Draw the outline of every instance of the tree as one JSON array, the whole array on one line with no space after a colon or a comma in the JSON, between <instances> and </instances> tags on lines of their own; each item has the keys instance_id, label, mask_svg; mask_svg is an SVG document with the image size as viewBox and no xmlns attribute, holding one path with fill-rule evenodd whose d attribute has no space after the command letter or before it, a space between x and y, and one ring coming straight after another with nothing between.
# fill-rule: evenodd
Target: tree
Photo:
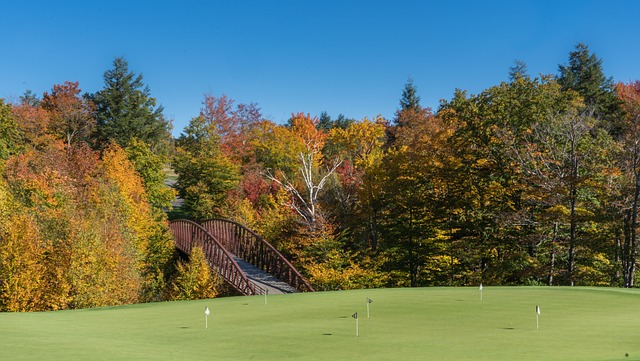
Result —
<instances>
[{"instance_id":1,"label":"tree","mask_svg":"<svg viewBox=\"0 0 640 361\"><path fill-rule=\"evenodd\" d=\"M214 275L210 269L201 247L195 247L193 248L189 258L189 262L179 262L177 266L177 274L172 283L169 297L173 300L192 300L210 298L214 298L218 293L218 289L220 282L219 278Z\"/></svg>"},{"instance_id":2,"label":"tree","mask_svg":"<svg viewBox=\"0 0 640 361\"><path fill-rule=\"evenodd\" d=\"M0 311L20 312L45 309L42 283L44 282L46 269L43 260L46 246L39 237L37 227L34 220L30 216L19 214L14 213L7 218L0 235L0 272L3 276L0 282Z\"/></svg>"},{"instance_id":3,"label":"tree","mask_svg":"<svg viewBox=\"0 0 640 361\"><path fill-rule=\"evenodd\" d=\"M346 129L350 125L357 121L351 118L346 118L343 114L339 114L338 118L333 121L326 111L322 111L320 115L319 120L318 118L317 128L322 131L327 132L335 128Z\"/></svg>"},{"instance_id":4,"label":"tree","mask_svg":"<svg viewBox=\"0 0 640 361\"><path fill-rule=\"evenodd\" d=\"M200 115L210 124L215 127L216 132L220 138L220 146L225 155L230 158L239 163L248 155L250 151L251 143L248 138L252 130L262 119L260 109L256 103L243 104L241 103L233 107L235 101L229 98L225 95L218 97L211 95L206 95L203 101L203 106Z\"/></svg>"},{"instance_id":5,"label":"tree","mask_svg":"<svg viewBox=\"0 0 640 361\"><path fill-rule=\"evenodd\" d=\"M348 228L354 238L358 237L375 252L379 239L378 218L381 207L380 172L379 171L384 152L382 148L386 141L385 134L385 119L379 117L372 121L366 118L359 122L354 122L344 129L340 128L332 128L324 150L326 158L339 157L345 161L337 170L339 185L335 187L330 188L334 201L328 206L334 210L336 222L344 229ZM354 240L355 245L360 243Z\"/></svg>"},{"instance_id":6,"label":"tree","mask_svg":"<svg viewBox=\"0 0 640 361\"><path fill-rule=\"evenodd\" d=\"M626 84L620 82L616 88L618 96L622 101L622 106L625 113L621 143L622 149L619 160L623 180L622 209L624 224L624 239L621 247L621 254L623 282L624 287L634 287L638 248L638 230L640 198L640 80Z\"/></svg>"},{"instance_id":7,"label":"tree","mask_svg":"<svg viewBox=\"0 0 640 361\"><path fill-rule=\"evenodd\" d=\"M19 151L21 143L18 127L13 115L11 105L5 104L3 99L0 99L0 159L5 160L10 156L15 154Z\"/></svg>"},{"instance_id":8,"label":"tree","mask_svg":"<svg viewBox=\"0 0 640 361\"><path fill-rule=\"evenodd\" d=\"M40 105L40 100L37 95L32 90L28 89L27 89L23 95L19 97L21 105L22 104L24 104L35 107Z\"/></svg>"},{"instance_id":9,"label":"tree","mask_svg":"<svg viewBox=\"0 0 640 361\"><path fill-rule=\"evenodd\" d=\"M381 243L386 261L385 268L390 271L395 285L416 287L446 281L446 274L442 270L446 264L446 242L449 238L445 231L444 222L446 215L442 207L447 194L447 187L442 175L451 153L447 144L453 132L442 120L424 111L406 110L423 116L413 118L397 129L395 145L385 154L381 167L387 171L383 174L382 211L384 218L380 221L383 238Z\"/></svg>"},{"instance_id":10,"label":"tree","mask_svg":"<svg viewBox=\"0 0 640 361\"><path fill-rule=\"evenodd\" d=\"M159 217L154 213L146 192L142 179L135 170L134 164L129 160L126 152L115 143L113 143L102 152L101 173L103 180L97 191L104 196L95 199L98 219L108 225L104 227L106 236L115 238L109 245L114 245L115 258L121 262L122 278L119 283L127 286L120 287L121 302L135 295L137 300L151 301L160 299L163 291L165 272L169 266L174 246L165 217Z\"/></svg>"},{"instance_id":11,"label":"tree","mask_svg":"<svg viewBox=\"0 0 640 361\"><path fill-rule=\"evenodd\" d=\"M527 66L525 62L521 60L515 60L514 64L509 70L509 79L512 83L513 82L520 78L529 78L529 75L527 73Z\"/></svg>"},{"instance_id":12,"label":"tree","mask_svg":"<svg viewBox=\"0 0 640 361\"><path fill-rule=\"evenodd\" d=\"M67 81L61 85L54 85L51 94L45 92L41 103L42 108L48 111L50 114L52 132L61 136L66 141L67 149L70 150L73 143L80 141L88 141L89 137L95 126L95 120L93 116L93 105L91 101L85 98L79 97L81 91L78 82L71 82Z\"/></svg>"},{"instance_id":13,"label":"tree","mask_svg":"<svg viewBox=\"0 0 640 361\"><path fill-rule=\"evenodd\" d=\"M264 120L258 124L252 132L252 144L257 162L267 169L277 169L283 172L289 177L293 177L297 169L299 160L298 155L307 149L301 138L295 135L290 128L278 125L270 121Z\"/></svg>"},{"instance_id":14,"label":"tree","mask_svg":"<svg viewBox=\"0 0 640 361\"><path fill-rule=\"evenodd\" d=\"M318 203L318 199L328 180L333 174L341 163L338 159L328 168L324 174L318 175L318 170L315 162L316 154L310 152L300 154L300 165L299 170L302 181L302 186L297 185L293 181L286 178L282 172L280 178L271 172L267 172L266 176L271 180L283 187L291 196L291 200L287 205L297 213L301 218L302 223L312 231L316 230L318 226L318 222L322 220Z\"/></svg>"},{"instance_id":15,"label":"tree","mask_svg":"<svg viewBox=\"0 0 640 361\"><path fill-rule=\"evenodd\" d=\"M186 208L198 219L204 219L223 215L227 193L231 190L236 188L240 179L239 167L230 160L221 150L220 137L217 133L215 124L209 121L202 115L191 120L185 131L176 142L176 155L174 163L174 168L178 176L177 186L181 196L185 201Z\"/></svg>"},{"instance_id":16,"label":"tree","mask_svg":"<svg viewBox=\"0 0 640 361\"><path fill-rule=\"evenodd\" d=\"M144 85L142 75L137 75L129 70L128 63L123 57L114 59L113 69L104 72L104 88L89 97L96 106L97 129L95 134L99 148L107 147L111 139L116 142L122 147L126 147L132 138L136 138L150 145L155 153L165 148L168 137L169 124L163 117L163 106L156 106L156 99L150 96L150 88Z\"/></svg>"},{"instance_id":17,"label":"tree","mask_svg":"<svg viewBox=\"0 0 640 361\"><path fill-rule=\"evenodd\" d=\"M171 202L175 199L176 191L164 184L165 178L164 165L168 163L168 159L162 155L154 154L151 150L150 146L137 138L132 138L125 150L129 158L133 163L136 170L142 178L150 203L158 210L167 209L171 209Z\"/></svg>"},{"instance_id":18,"label":"tree","mask_svg":"<svg viewBox=\"0 0 640 361\"><path fill-rule=\"evenodd\" d=\"M575 273L576 265L575 260L576 250L579 245L578 226L590 213L589 208L585 203L584 196L588 178L594 175L595 165L589 163L594 159L593 154L597 149L594 143L598 140L591 136L595 124L594 120L589 113L572 110L562 115L554 116L547 121L538 123L534 129L532 147L525 155L532 157L531 162L533 166L530 170L537 179L538 186L545 190L543 196L548 207L558 215L557 221L569 225L567 255L567 280L570 285L574 285L576 279Z\"/></svg>"},{"instance_id":19,"label":"tree","mask_svg":"<svg viewBox=\"0 0 640 361\"><path fill-rule=\"evenodd\" d=\"M292 115L289 126L292 133L304 147L298 155L298 176L291 179L281 170L267 169L266 177L283 187L291 196L291 201L286 205L298 213L303 224L311 231L316 231L319 222L324 218L319 213L318 198L320 193L333 173L342 162L336 158L327 168L324 174L320 174L319 166L322 162L322 152L326 139L327 134L316 127L318 120L302 113Z\"/></svg>"},{"instance_id":20,"label":"tree","mask_svg":"<svg viewBox=\"0 0 640 361\"><path fill-rule=\"evenodd\" d=\"M406 110L417 110L421 108L420 103L420 98L417 94L417 89L414 84L412 78L409 78L405 85L405 87L403 90L402 97L400 101L401 111Z\"/></svg>"},{"instance_id":21,"label":"tree","mask_svg":"<svg viewBox=\"0 0 640 361\"><path fill-rule=\"evenodd\" d=\"M27 148L33 148L41 150L48 147L53 146L59 138L52 131L50 113L39 106L33 106L25 103L12 107L13 117L17 125L19 135L23 144ZM64 147L64 143L60 142L60 147Z\"/></svg>"},{"instance_id":22,"label":"tree","mask_svg":"<svg viewBox=\"0 0 640 361\"><path fill-rule=\"evenodd\" d=\"M407 81L400 100L400 107L396 112L394 123L395 127L391 127L388 131L388 138L391 145L395 140L395 133L400 128L410 123L415 123L424 118L432 114L430 108L423 108L420 104L420 98L417 94L417 90L413 83L411 78Z\"/></svg>"},{"instance_id":23,"label":"tree","mask_svg":"<svg viewBox=\"0 0 640 361\"><path fill-rule=\"evenodd\" d=\"M320 129L324 131L328 131L333 128L333 122L331 118L326 111L322 111L319 118L317 126L319 130Z\"/></svg>"},{"instance_id":24,"label":"tree","mask_svg":"<svg viewBox=\"0 0 640 361\"><path fill-rule=\"evenodd\" d=\"M591 53L587 45L583 43L576 44L575 50L569 53L569 64L559 65L559 70L558 83L562 86L563 90L569 89L575 91L583 98L583 102L586 107L593 110L595 116L607 122L603 127L616 138L620 132L620 125L616 123L616 119L619 115L620 107L620 103L615 93L613 80L611 77L607 78L604 74L602 66L602 60L597 57L595 53Z\"/></svg>"}]
</instances>

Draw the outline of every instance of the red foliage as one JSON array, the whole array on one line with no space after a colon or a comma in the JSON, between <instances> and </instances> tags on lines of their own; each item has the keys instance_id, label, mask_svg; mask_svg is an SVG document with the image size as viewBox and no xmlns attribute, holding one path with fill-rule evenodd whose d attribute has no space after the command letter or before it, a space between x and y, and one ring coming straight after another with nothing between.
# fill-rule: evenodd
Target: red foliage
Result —
<instances>
[{"instance_id":1,"label":"red foliage","mask_svg":"<svg viewBox=\"0 0 640 361\"><path fill-rule=\"evenodd\" d=\"M94 106L90 101L79 96L81 90L78 86L78 82L71 82L67 81L63 84L54 85L51 94L45 92L42 101L42 108L49 112L51 121L49 124L52 133L58 137L64 139L69 149L72 143L81 140L87 140L96 123L93 117Z\"/></svg>"},{"instance_id":2,"label":"red foliage","mask_svg":"<svg viewBox=\"0 0 640 361\"><path fill-rule=\"evenodd\" d=\"M262 116L259 108L256 103L243 104L239 104L234 108L235 101L229 98L225 95L218 97L206 94L201 111L201 115L211 124L215 127L216 132L220 137L221 150L230 158L237 161L240 161L249 154L251 145L248 139L250 129L261 121Z\"/></svg>"},{"instance_id":3,"label":"red foliage","mask_svg":"<svg viewBox=\"0 0 640 361\"><path fill-rule=\"evenodd\" d=\"M51 121L49 112L38 106L33 106L26 104L23 104L12 107L12 111L21 135L25 143L32 145L37 148L42 148L53 141L54 137L50 132L51 126Z\"/></svg>"}]
</instances>

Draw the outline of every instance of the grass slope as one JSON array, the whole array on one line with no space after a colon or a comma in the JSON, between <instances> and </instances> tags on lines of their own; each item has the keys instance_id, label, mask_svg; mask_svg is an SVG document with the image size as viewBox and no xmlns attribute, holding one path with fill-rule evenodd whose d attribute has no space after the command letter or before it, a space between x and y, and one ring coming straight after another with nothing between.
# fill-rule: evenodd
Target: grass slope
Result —
<instances>
[{"instance_id":1,"label":"grass slope","mask_svg":"<svg viewBox=\"0 0 640 361\"><path fill-rule=\"evenodd\" d=\"M85 310L17 314L13 313L0 314L0 359L9 360L334 360L640 360L640 290L598 288L484 287L482 303L476 288L384 289L269 296L266 307L262 296L226 298L186 302L171 302ZM358 311L360 337L355 338L355 321L350 315ZM536 330L535 305L541 307L540 330ZM373 298L370 320L366 315L366 297ZM209 329L205 330L205 306L210 307Z\"/></svg>"}]
</instances>

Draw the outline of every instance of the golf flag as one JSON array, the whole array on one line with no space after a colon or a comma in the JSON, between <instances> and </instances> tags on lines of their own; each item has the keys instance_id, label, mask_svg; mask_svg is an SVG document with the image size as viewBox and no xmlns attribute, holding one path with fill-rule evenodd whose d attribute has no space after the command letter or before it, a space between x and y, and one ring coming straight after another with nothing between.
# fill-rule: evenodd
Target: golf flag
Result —
<instances>
[{"instance_id":1,"label":"golf flag","mask_svg":"<svg viewBox=\"0 0 640 361\"><path fill-rule=\"evenodd\" d=\"M483 287L482 282L479 286L479 291L482 291L483 289Z\"/></svg>"},{"instance_id":2,"label":"golf flag","mask_svg":"<svg viewBox=\"0 0 640 361\"><path fill-rule=\"evenodd\" d=\"M536 312L539 316L541 314L539 306L536 306Z\"/></svg>"},{"instance_id":3,"label":"golf flag","mask_svg":"<svg viewBox=\"0 0 640 361\"><path fill-rule=\"evenodd\" d=\"M480 298L481 303L483 300L483 287L482 282L479 286Z\"/></svg>"},{"instance_id":4,"label":"golf flag","mask_svg":"<svg viewBox=\"0 0 640 361\"><path fill-rule=\"evenodd\" d=\"M205 310L205 315L208 316L210 315L210 311L208 307L206 307Z\"/></svg>"},{"instance_id":5,"label":"golf flag","mask_svg":"<svg viewBox=\"0 0 640 361\"><path fill-rule=\"evenodd\" d=\"M208 330L208 316L210 315L210 311L208 307L205 307L205 329Z\"/></svg>"},{"instance_id":6,"label":"golf flag","mask_svg":"<svg viewBox=\"0 0 640 361\"><path fill-rule=\"evenodd\" d=\"M358 323L359 323L358 317L358 313L356 312L351 316L355 319L356 323L356 337L359 337L359 327Z\"/></svg>"},{"instance_id":7,"label":"golf flag","mask_svg":"<svg viewBox=\"0 0 640 361\"><path fill-rule=\"evenodd\" d=\"M373 300L367 297L367 301L366 305L367 309L367 318L370 319L370 305L373 301Z\"/></svg>"},{"instance_id":8,"label":"golf flag","mask_svg":"<svg viewBox=\"0 0 640 361\"><path fill-rule=\"evenodd\" d=\"M367 299L367 303L371 303L374 301L372 299L368 298Z\"/></svg>"}]
</instances>

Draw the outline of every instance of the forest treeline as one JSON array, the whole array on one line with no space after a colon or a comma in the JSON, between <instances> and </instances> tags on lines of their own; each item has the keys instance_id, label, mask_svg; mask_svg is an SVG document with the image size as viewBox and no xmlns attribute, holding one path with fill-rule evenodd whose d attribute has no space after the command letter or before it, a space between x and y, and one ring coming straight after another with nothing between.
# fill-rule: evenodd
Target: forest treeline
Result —
<instances>
[{"instance_id":1,"label":"forest treeline","mask_svg":"<svg viewBox=\"0 0 640 361\"><path fill-rule=\"evenodd\" d=\"M450 100L442 100L436 112L421 105L416 86L408 80L393 119L355 119L295 113L283 125L263 118L257 103L241 104L224 95L205 95L199 116L193 117L177 139L170 138L171 125L139 76L129 71L125 59L115 59L113 68L104 74L105 88L94 94L81 94L78 83L66 82L39 96L27 91L16 104L0 103L0 152L2 177L0 187L0 310L58 309L216 295L215 276L210 275L200 252L188 263L176 259L166 217L176 192L164 185L164 167L169 163L178 176L176 190L185 203L179 214L197 220L215 217L231 218L255 230L288 256L318 290L372 287L494 285L592 285L634 287L637 262L638 205L640 198L640 82L616 83L604 74L601 60L583 44L578 44L555 74L531 76L520 60L509 70L509 80L474 95L458 89Z\"/></svg>"}]
</instances>

